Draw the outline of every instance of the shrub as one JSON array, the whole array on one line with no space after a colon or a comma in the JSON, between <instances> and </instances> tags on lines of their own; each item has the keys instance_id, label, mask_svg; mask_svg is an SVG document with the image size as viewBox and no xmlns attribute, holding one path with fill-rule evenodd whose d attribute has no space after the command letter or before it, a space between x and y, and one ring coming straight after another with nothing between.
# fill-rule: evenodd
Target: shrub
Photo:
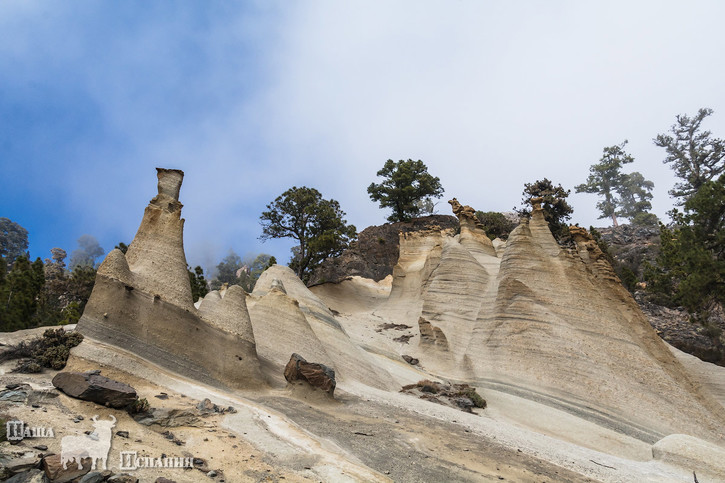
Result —
<instances>
[{"instance_id":1,"label":"shrub","mask_svg":"<svg viewBox=\"0 0 725 483\"><path fill-rule=\"evenodd\" d=\"M657 227L659 223L659 218L655 214L646 212L642 212L636 214L630 221L632 225L652 227Z\"/></svg>"},{"instance_id":2,"label":"shrub","mask_svg":"<svg viewBox=\"0 0 725 483\"><path fill-rule=\"evenodd\" d=\"M147 413L150 409L150 405L146 398L138 398L126 408L127 412L132 415L134 414Z\"/></svg>"},{"instance_id":3,"label":"shrub","mask_svg":"<svg viewBox=\"0 0 725 483\"><path fill-rule=\"evenodd\" d=\"M58 345L49 347L37 356L37 361L43 366L58 370L62 369L65 365L70 354L70 351L68 347L64 345Z\"/></svg>"},{"instance_id":4,"label":"shrub","mask_svg":"<svg viewBox=\"0 0 725 483\"><path fill-rule=\"evenodd\" d=\"M14 371L24 373L32 373L39 372L44 367L60 370L65 367L70 353L70 349L78 345L83 339L83 335L77 332L66 332L63 328L46 330L42 337L33 339L29 341L22 341L18 344L11 347L0 356L0 361L16 359L21 359Z\"/></svg>"},{"instance_id":5,"label":"shrub","mask_svg":"<svg viewBox=\"0 0 725 483\"><path fill-rule=\"evenodd\" d=\"M487 235L491 239L500 238L505 240L516 225L502 214L497 212L487 212L477 211L476 216L484 226L484 229Z\"/></svg>"},{"instance_id":6,"label":"shrub","mask_svg":"<svg viewBox=\"0 0 725 483\"><path fill-rule=\"evenodd\" d=\"M629 291L633 293L636 287L638 280L636 275L632 269L627 266L622 266L621 271L619 275L623 286Z\"/></svg>"},{"instance_id":7,"label":"shrub","mask_svg":"<svg viewBox=\"0 0 725 483\"><path fill-rule=\"evenodd\" d=\"M459 393L460 396L464 396L471 400L471 401L475 407L483 409L487 407L487 402L479 395L474 387L464 387Z\"/></svg>"}]
</instances>

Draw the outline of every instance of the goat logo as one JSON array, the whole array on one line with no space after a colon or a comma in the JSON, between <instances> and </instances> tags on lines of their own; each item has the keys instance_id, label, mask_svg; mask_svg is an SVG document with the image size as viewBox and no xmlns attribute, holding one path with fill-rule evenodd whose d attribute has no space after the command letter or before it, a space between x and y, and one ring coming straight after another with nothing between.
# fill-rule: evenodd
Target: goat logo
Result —
<instances>
[{"instance_id":1,"label":"goat logo","mask_svg":"<svg viewBox=\"0 0 725 483\"><path fill-rule=\"evenodd\" d=\"M64 436L61 441L61 462L63 469L67 469L67 464L75 460L78 470L82 470L82 460L86 458L91 458L91 469L96 470L96 461L100 458L103 470L107 470L107 460L110 449L112 434L111 429L115 426L116 418L111 414L111 420L98 420L98 414L92 418L94 427L94 431L87 435L74 435Z\"/></svg>"}]
</instances>

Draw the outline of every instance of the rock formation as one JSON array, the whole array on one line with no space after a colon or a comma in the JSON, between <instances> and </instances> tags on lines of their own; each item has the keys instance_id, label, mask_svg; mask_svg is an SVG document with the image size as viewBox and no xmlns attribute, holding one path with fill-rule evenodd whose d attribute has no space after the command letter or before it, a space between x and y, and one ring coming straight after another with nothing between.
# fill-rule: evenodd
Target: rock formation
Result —
<instances>
[{"instance_id":1,"label":"rock formation","mask_svg":"<svg viewBox=\"0 0 725 483\"><path fill-rule=\"evenodd\" d=\"M701 455L721 455L725 417L724 379L678 356L658 337L586 229L570 227L574 244L562 248L552 236L539 203L534 202L530 219L524 219L503 244L490 241L471 207L450 200L461 229L431 220L415 231L395 226L397 242L375 244L395 247L396 264L389 268L390 249L372 264L360 264L354 274L342 276L339 267L328 268L338 283L321 283L309 289L289 268L276 265L262 273L251 295L235 286L208 294L196 309L192 303L183 247L183 221L178 198L183 172L159 169L159 194L150 202L127 256L115 249L98 269L97 282L77 329L87 337L73 352L75 359L86 357L112 365L119 359L134 360L123 367L143 367L148 361L195 383L175 385L211 397L205 385L229 389L224 397L238 397L242 388L252 401L237 399L234 405L247 408L244 420L235 422L245 436L281 449L298 440L305 456L312 450L327 455L316 476L350 471L374 480L344 453L324 453L333 439L357 456L389 441L378 438L373 446L349 442L350 434L373 438L374 432L341 429L320 417L377 425L387 436L402 418L420 426L418 433L401 435L388 449L405 448L406 459L431 425L439 428L440 449L468 437L481 448L498 448L502 437L516 458L522 446L529 456L548 453L559 469L596 479L616 481L629 470L637 478L673 474L665 463L683 466L697 463ZM299 405L294 391L285 390L287 381L302 378L339 395L339 402L326 408ZM420 380L424 387L451 388L447 405L437 405L397 391ZM286 426L281 412L302 425L310 423L310 432ZM452 425L461 419L476 432L468 435L460 426L435 426L445 419ZM710 476L723 474L723 464L702 465ZM485 408L488 418L459 412L473 408ZM263 404L272 404L278 414L261 417ZM464 479L482 479L486 473L470 470ZM447 478L428 467L431 481ZM267 420L264 431L246 431ZM381 459L358 459L389 464L388 453ZM163 377L148 375L157 384L163 384ZM350 260L365 256L353 249ZM392 278L380 277L390 268ZM417 479L410 472L402 480Z\"/></svg>"},{"instance_id":2,"label":"rock formation","mask_svg":"<svg viewBox=\"0 0 725 483\"><path fill-rule=\"evenodd\" d=\"M222 386L238 388L256 387L263 383L244 294L238 287L230 289L222 300L217 293L208 294L198 310L193 305L183 245L183 220L181 216L182 205L178 200L183 174L180 170L158 169L158 193L147 206L140 227L126 254L117 249L110 252L99 268L94 288L77 329L87 337L122 348L167 369L192 378Z\"/></svg>"},{"instance_id":3,"label":"rock formation","mask_svg":"<svg viewBox=\"0 0 725 483\"><path fill-rule=\"evenodd\" d=\"M609 428L653 443L670 433L683 433L723 442L719 427L725 419L724 408L699 388L652 329L631 296L621 285L587 230L572 226L575 248L561 248L551 234L540 206L535 203L530 220L525 220L511 233L500 259L469 210L453 199L451 203L462 224L460 233L433 231L400 234L400 257L394 270L391 293L374 308L375 316L417 328L405 350L407 356L417 358L425 369L449 380L461 380L521 397L531 398ZM374 341L375 351L394 356L401 344L381 336ZM339 287L330 303L344 298ZM322 286L314 291L324 300L326 292ZM344 286L353 288L352 282L343 282Z\"/></svg>"},{"instance_id":4,"label":"rock formation","mask_svg":"<svg viewBox=\"0 0 725 483\"><path fill-rule=\"evenodd\" d=\"M289 267L275 265L264 272L257 281L250 304L250 314L259 356L268 379L280 381L291 353L297 353L306 359L321 363L334 369L338 383L355 381L383 389L391 389L396 386L390 375L374 363L369 355L353 343L345 330L326 305L306 287Z\"/></svg>"},{"instance_id":5,"label":"rock formation","mask_svg":"<svg viewBox=\"0 0 725 483\"><path fill-rule=\"evenodd\" d=\"M158 194L147 207L140 227L126 256L119 250L112 250L99 268L95 287L78 326L79 332L96 340L122 348L170 370L191 378L231 388L253 388L268 382L275 384L281 381L290 353L299 353L304 357L327 365L337 371L339 381L354 380L382 388L391 388L395 386L389 374L369 361L366 353L354 345L327 307L311 293L288 267L276 266L267 270L258 281L248 310L246 293L237 285L208 293L195 309L192 300L183 247L183 221L178 199L183 173L177 170L158 169Z\"/></svg>"}]
</instances>

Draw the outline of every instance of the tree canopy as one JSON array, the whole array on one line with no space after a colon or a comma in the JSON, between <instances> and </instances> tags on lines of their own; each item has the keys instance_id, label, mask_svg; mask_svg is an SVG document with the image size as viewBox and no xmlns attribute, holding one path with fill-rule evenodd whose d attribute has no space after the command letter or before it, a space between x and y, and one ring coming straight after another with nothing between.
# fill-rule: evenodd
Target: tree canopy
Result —
<instances>
[{"instance_id":1,"label":"tree canopy","mask_svg":"<svg viewBox=\"0 0 725 483\"><path fill-rule=\"evenodd\" d=\"M515 210L521 215L530 217L531 211L530 207L532 202L532 198L542 198L542 208L544 217L548 224L554 237L558 240L568 235L568 227L565 222L570 219L573 209L566 200L570 193L570 190L566 190L560 185L555 186L549 179L545 178L542 180L538 180L532 183L526 183L522 196L522 208Z\"/></svg>"},{"instance_id":2,"label":"tree canopy","mask_svg":"<svg viewBox=\"0 0 725 483\"><path fill-rule=\"evenodd\" d=\"M440 179L429 174L426 166L421 160L415 161L410 159L406 161L402 160L395 162L389 158L383 168L377 172L377 176L385 178L382 183L371 183L367 189L371 200L379 202L381 208L391 208L394 212L386 219L391 222L407 221L419 215L426 206L432 208L431 198L440 198L444 191L440 183Z\"/></svg>"},{"instance_id":3,"label":"tree canopy","mask_svg":"<svg viewBox=\"0 0 725 483\"><path fill-rule=\"evenodd\" d=\"M497 212L488 212L476 211L476 216L481 223L483 224L486 235L491 239L500 238L506 240L511 231L516 227L515 223L507 218L504 214Z\"/></svg>"},{"instance_id":4,"label":"tree canopy","mask_svg":"<svg viewBox=\"0 0 725 483\"><path fill-rule=\"evenodd\" d=\"M197 265L192 271L191 267L187 265L187 270L191 287L192 299L195 302L204 297L209 291L208 285L203 272L203 268Z\"/></svg>"},{"instance_id":5,"label":"tree canopy","mask_svg":"<svg viewBox=\"0 0 725 483\"><path fill-rule=\"evenodd\" d=\"M16 258L12 268L0 284L0 331L12 331L32 327L38 304L38 296L45 282L43 262L38 258L32 264L24 254Z\"/></svg>"},{"instance_id":6,"label":"tree canopy","mask_svg":"<svg viewBox=\"0 0 725 483\"><path fill-rule=\"evenodd\" d=\"M654 186L652 182L647 180L638 172L627 174L621 171L623 165L632 163L635 159L624 150L627 142L626 140L620 144L604 148L602 157L599 162L590 166L590 173L586 182L575 187L576 192L594 193L600 195L603 199L596 205L601 214L598 218L611 218L614 226L618 226L617 216L628 218L634 222L642 222L654 216L646 217L647 211L651 209L651 191Z\"/></svg>"},{"instance_id":7,"label":"tree canopy","mask_svg":"<svg viewBox=\"0 0 725 483\"><path fill-rule=\"evenodd\" d=\"M321 193L314 188L302 187L293 187L275 199L260 216L263 232L259 239L265 240L275 238L292 238L299 243L294 248L290 266L302 280L307 280L312 270L328 257L339 255L356 237L356 229L354 225L348 225L344 218L345 214L341 209L337 201L323 199Z\"/></svg>"},{"instance_id":8,"label":"tree canopy","mask_svg":"<svg viewBox=\"0 0 725 483\"><path fill-rule=\"evenodd\" d=\"M246 291L250 293L252 292L261 274L267 269L276 264L276 257L266 254L260 254L252 259L246 260L238 278L238 284Z\"/></svg>"},{"instance_id":9,"label":"tree canopy","mask_svg":"<svg viewBox=\"0 0 725 483\"><path fill-rule=\"evenodd\" d=\"M655 214L649 213L652 207L651 203L652 195L651 191L654 187L654 183L646 179L638 172L633 172L628 174L624 174L621 179L617 190L620 196L620 208L618 212L622 217L630 219L631 223L637 225L657 225L658 220Z\"/></svg>"},{"instance_id":10,"label":"tree canopy","mask_svg":"<svg viewBox=\"0 0 725 483\"><path fill-rule=\"evenodd\" d=\"M5 259L6 268L11 266L15 259L25 253L28 247L28 231L20 225L4 217L0 217L0 260Z\"/></svg>"},{"instance_id":11,"label":"tree canopy","mask_svg":"<svg viewBox=\"0 0 725 483\"><path fill-rule=\"evenodd\" d=\"M706 319L713 303L725 304L725 175L721 175L717 180L705 182L685 203L683 213L676 209L672 213L675 224L672 228L660 225L661 250L657 260L657 267L651 267L648 274L648 289L663 296L665 301L675 305L683 305L692 313L698 314L702 321Z\"/></svg>"},{"instance_id":12,"label":"tree canopy","mask_svg":"<svg viewBox=\"0 0 725 483\"><path fill-rule=\"evenodd\" d=\"M246 292L251 293L255 286L258 279L265 270L277 263L275 257L267 254L248 255L243 259L233 251L230 252L216 267L216 274L211 283L212 289L219 289L224 283L241 286Z\"/></svg>"},{"instance_id":13,"label":"tree canopy","mask_svg":"<svg viewBox=\"0 0 725 483\"><path fill-rule=\"evenodd\" d=\"M707 108L703 108L698 111L697 116L677 115L675 124L670 127L670 134L659 134L654 140L655 145L665 148L667 155L663 162L671 165L677 177L681 179L670 192L672 196L680 198L680 205L684 204L689 198L693 196L702 185L711 180L715 180L725 172L725 141L713 137L710 131L702 130L701 126L704 119L712 114L714 110Z\"/></svg>"},{"instance_id":14,"label":"tree canopy","mask_svg":"<svg viewBox=\"0 0 725 483\"><path fill-rule=\"evenodd\" d=\"M72 252L69 267L70 265L71 270L78 266L95 267L96 261L99 257L103 256L105 252L95 237L88 234L84 234L77 240L78 248Z\"/></svg>"},{"instance_id":15,"label":"tree canopy","mask_svg":"<svg viewBox=\"0 0 725 483\"><path fill-rule=\"evenodd\" d=\"M230 251L220 262L216 267L216 271L212 285L212 289L218 289L225 283L232 285L238 282L237 272L243 265L241 257L233 251Z\"/></svg>"}]
</instances>

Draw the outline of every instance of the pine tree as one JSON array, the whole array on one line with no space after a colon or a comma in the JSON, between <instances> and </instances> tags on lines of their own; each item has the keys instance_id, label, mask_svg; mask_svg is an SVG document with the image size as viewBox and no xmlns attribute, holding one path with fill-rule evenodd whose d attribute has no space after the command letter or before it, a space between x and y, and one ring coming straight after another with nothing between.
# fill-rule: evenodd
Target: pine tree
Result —
<instances>
[{"instance_id":1,"label":"pine tree","mask_svg":"<svg viewBox=\"0 0 725 483\"><path fill-rule=\"evenodd\" d=\"M192 272L191 267L187 267L191 288L193 301L196 302L201 298L203 298L209 291L207 281L204 276L203 272L203 268L200 266L196 266Z\"/></svg>"},{"instance_id":2,"label":"pine tree","mask_svg":"<svg viewBox=\"0 0 725 483\"><path fill-rule=\"evenodd\" d=\"M10 331L28 328L34 325L34 318L37 308L38 296L45 280L43 263L39 258L31 264L26 256L18 256L15 261L12 270L8 273L4 282L0 288L0 331Z\"/></svg>"},{"instance_id":3,"label":"pine tree","mask_svg":"<svg viewBox=\"0 0 725 483\"><path fill-rule=\"evenodd\" d=\"M381 184L371 183L367 189L371 200L379 202L381 208L392 208L393 212L387 219L391 222L407 221L418 216L425 210L433 211L433 205L431 198L440 198L444 191L440 183L440 179L429 174L426 166L421 160L415 161L410 159L406 161L402 160L395 162L389 158L383 168L377 172L377 176L385 178Z\"/></svg>"},{"instance_id":4,"label":"pine tree","mask_svg":"<svg viewBox=\"0 0 725 483\"><path fill-rule=\"evenodd\" d=\"M542 198L542 208L544 216L554 237L559 240L569 235L568 227L565 222L570 219L573 209L566 200L570 193L570 190L566 190L560 185L554 186L552 182L546 178L542 180L538 180L533 183L526 183L523 193L522 204L522 208L517 209L513 208L522 216L529 216L531 213L530 207L533 198Z\"/></svg>"},{"instance_id":5,"label":"pine tree","mask_svg":"<svg viewBox=\"0 0 725 483\"><path fill-rule=\"evenodd\" d=\"M713 110L708 108L701 108L697 115L691 118L686 115L677 115L675 124L670 127L671 134L660 134L654 140L655 145L665 148L667 155L663 162L671 165L677 177L683 180L670 191L671 195L680 199L680 205L684 204L689 198L693 196L704 183L716 179L725 172L725 141L712 137L711 131L702 131L701 125L704 119L713 114Z\"/></svg>"},{"instance_id":6,"label":"pine tree","mask_svg":"<svg viewBox=\"0 0 725 483\"><path fill-rule=\"evenodd\" d=\"M619 195L620 203L620 207L617 213L621 216L629 219L634 225L656 225L657 221L657 216L649 212L652 206L650 201L652 197L651 191L654 187L654 183L645 179L639 172L634 172L621 175L619 184L616 188Z\"/></svg>"},{"instance_id":7,"label":"pine tree","mask_svg":"<svg viewBox=\"0 0 725 483\"><path fill-rule=\"evenodd\" d=\"M594 193L604 197L596 205L601 214L599 218L611 218L614 227L618 226L617 216L628 218L634 223L645 224L651 223L654 216L647 213L651 208L650 200L652 196L651 191L654 186L652 182L647 180L638 172L633 172L629 174L622 173L622 167L633 162L634 158L624 150L627 142L626 140L620 144L604 148L602 157L599 162L590 166L590 174L586 182L575 187L576 193Z\"/></svg>"},{"instance_id":8,"label":"pine tree","mask_svg":"<svg viewBox=\"0 0 725 483\"><path fill-rule=\"evenodd\" d=\"M339 255L356 237L356 229L354 225L348 225L344 218L345 214L336 200L323 199L321 193L314 188L294 187L285 192L270 203L260 217L263 233L260 239L265 240L273 238L291 238L297 241L298 245L292 249L293 255L289 265L303 281L308 279L311 272L328 257Z\"/></svg>"}]
</instances>

